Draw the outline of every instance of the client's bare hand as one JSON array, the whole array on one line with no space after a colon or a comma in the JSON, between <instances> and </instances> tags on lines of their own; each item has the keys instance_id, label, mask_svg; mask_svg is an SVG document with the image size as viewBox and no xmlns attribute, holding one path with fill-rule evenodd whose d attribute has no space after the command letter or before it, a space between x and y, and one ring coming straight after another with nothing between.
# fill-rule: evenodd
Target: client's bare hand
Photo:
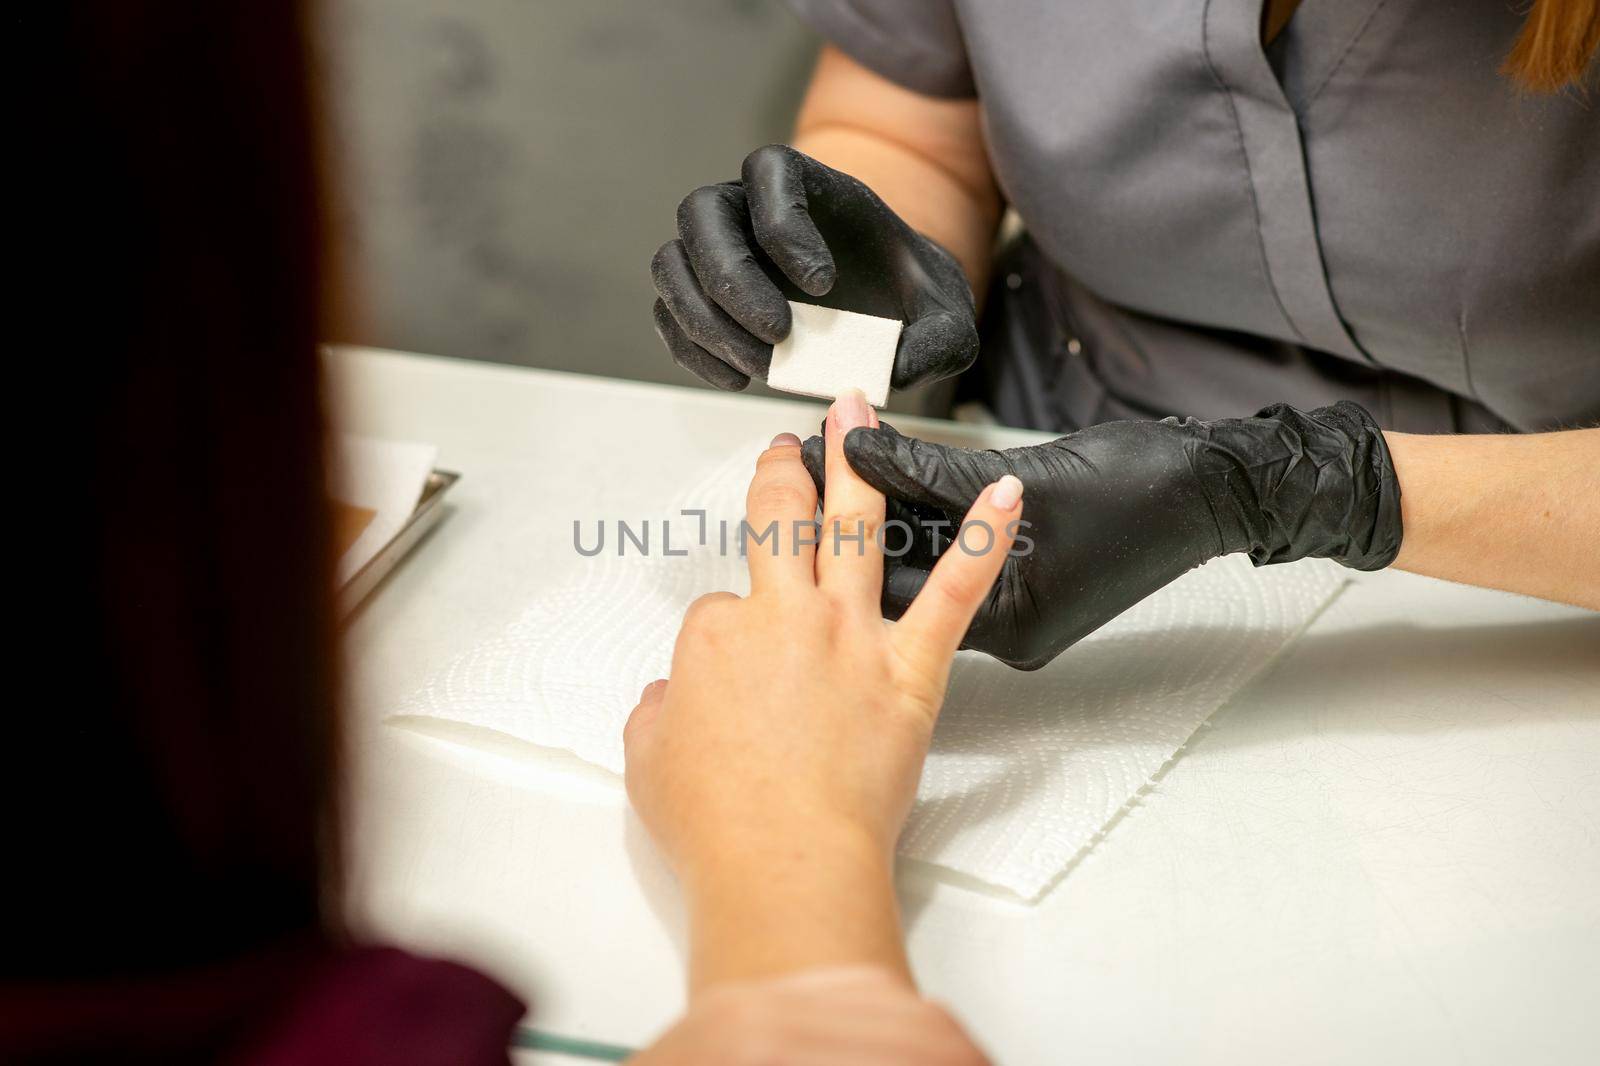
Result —
<instances>
[{"instance_id":1,"label":"client's bare hand","mask_svg":"<svg viewBox=\"0 0 1600 1066\"><path fill-rule=\"evenodd\" d=\"M676 645L670 680L647 687L625 731L628 790L634 806L681 877L690 898L695 982L771 973L822 963L875 962L905 970L890 881L893 845L912 802L955 650L1002 565L1021 513L1021 484L1011 477L985 490L969 512L970 535L941 558L922 593L896 625L884 624L879 609L884 558L876 537L884 515L884 497L855 476L841 453L845 432L877 421L859 394L836 402L827 424L827 483L821 533L813 527L817 499L796 439L784 434L760 459L747 498L748 524L758 534L773 527L776 540L746 544L753 591L748 598L716 593L694 603Z\"/></svg>"}]
</instances>

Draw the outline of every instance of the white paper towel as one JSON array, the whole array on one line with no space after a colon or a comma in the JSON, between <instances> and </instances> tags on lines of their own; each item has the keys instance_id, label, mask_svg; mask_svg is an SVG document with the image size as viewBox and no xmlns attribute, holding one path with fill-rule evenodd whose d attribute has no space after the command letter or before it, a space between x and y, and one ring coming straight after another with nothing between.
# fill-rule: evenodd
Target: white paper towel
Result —
<instances>
[{"instance_id":1,"label":"white paper towel","mask_svg":"<svg viewBox=\"0 0 1600 1066\"><path fill-rule=\"evenodd\" d=\"M1093 845L1110 821L1158 774L1206 719L1302 630L1343 585L1342 568L1319 560L1255 570L1243 556L1231 556L1198 569L1147 599L1037 672L1019 673L975 652L959 654L915 806L899 846L902 855L960 872L1032 901ZM719 552L719 521L736 530L758 445L752 444L652 516L651 556L619 555L613 528L607 528L604 553L583 562L582 574L533 604L501 636L458 658L431 680L399 713L429 715L491 728L540 745L561 748L619 774L623 766L621 729L643 686L668 672L672 647L687 604L713 590L749 591L743 559ZM660 555L663 517L672 521L672 548L690 547L684 558ZM678 514L683 507L707 510L708 545L694 546L700 520ZM592 521L582 531L585 548L596 543Z\"/></svg>"}]
</instances>

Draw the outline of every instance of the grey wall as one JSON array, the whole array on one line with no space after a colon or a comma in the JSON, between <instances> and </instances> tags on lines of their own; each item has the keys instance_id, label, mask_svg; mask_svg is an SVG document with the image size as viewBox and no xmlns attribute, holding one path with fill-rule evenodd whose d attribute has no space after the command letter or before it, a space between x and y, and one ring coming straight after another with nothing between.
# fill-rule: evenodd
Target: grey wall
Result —
<instances>
[{"instance_id":1,"label":"grey wall","mask_svg":"<svg viewBox=\"0 0 1600 1066\"><path fill-rule=\"evenodd\" d=\"M358 285L366 314L354 340L387 347L684 384L693 380L673 366L650 327L649 256L672 232L673 212L680 197L697 185L735 177L747 150L786 136L815 52L816 40L775 0L323 0L320 50L323 90L330 103L338 257Z\"/></svg>"}]
</instances>

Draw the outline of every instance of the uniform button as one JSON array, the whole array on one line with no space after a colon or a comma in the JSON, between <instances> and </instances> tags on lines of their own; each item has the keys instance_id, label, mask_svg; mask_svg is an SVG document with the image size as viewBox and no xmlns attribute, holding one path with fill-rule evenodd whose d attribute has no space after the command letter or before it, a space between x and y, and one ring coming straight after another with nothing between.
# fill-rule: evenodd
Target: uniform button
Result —
<instances>
[{"instance_id":1,"label":"uniform button","mask_svg":"<svg viewBox=\"0 0 1600 1066\"><path fill-rule=\"evenodd\" d=\"M1068 353L1075 356L1081 354L1082 350L1082 346L1081 341L1075 337L1068 340L1066 347Z\"/></svg>"},{"instance_id":2,"label":"uniform button","mask_svg":"<svg viewBox=\"0 0 1600 1066\"><path fill-rule=\"evenodd\" d=\"M1020 274L1012 272L1007 275L1005 281L1007 288L1013 291L1019 290L1022 285L1022 278Z\"/></svg>"}]
</instances>

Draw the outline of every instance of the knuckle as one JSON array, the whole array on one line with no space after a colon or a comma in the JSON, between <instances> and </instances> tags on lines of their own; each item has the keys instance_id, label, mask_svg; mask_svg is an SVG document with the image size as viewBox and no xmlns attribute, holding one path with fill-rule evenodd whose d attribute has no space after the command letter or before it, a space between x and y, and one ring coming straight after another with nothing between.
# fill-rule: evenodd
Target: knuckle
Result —
<instances>
[{"instance_id":1,"label":"knuckle","mask_svg":"<svg viewBox=\"0 0 1600 1066\"><path fill-rule=\"evenodd\" d=\"M848 510L824 514L823 535L830 544L840 545L844 544L875 545L882 529L885 518L880 514Z\"/></svg>"},{"instance_id":2,"label":"knuckle","mask_svg":"<svg viewBox=\"0 0 1600 1066\"><path fill-rule=\"evenodd\" d=\"M737 599L726 593L711 593L701 596L691 602L685 613L683 630L702 633L715 627L724 615L731 601Z\"/></svg>"},{"instance_id":3,"label":"knuckle","mask_svg":"<svg viewBox=\"0 0 1600 1066\"><path fill-rule=\"evenodd\" d=\"M729 594L721 592L713 592L701 595L692 601L688 609L690 613L702 615L713 612L726 602Z\"/></svg>"},{"instance_id":4,"label":"knuckle","mask_svg":"<svg viewBox=\"0 0 1600 1066\"><path fill-rule=\"evenodd\" d=\"M773 445L763 451L756 461L757 470L775 477L784 472L795 459L793 445Z\"/></svg>"},{"instance_id":5,"label":"knuckle","mask_svg":"<svg viewBox=\"0 0 1600 1066\"><path fill-rule=\"evenodd\" d=\"M909 464L916 480L923 484L938 484L941 479L948 480L954 465L944 453L930 447L913 445L910 451Z\"/></svg>"},{"instance_id":6,"label":"knuckle","mask_svg":"<svg viewBox=\"0 0 1600 1066\"><path fill-rule=\"evenodd\" d=\"M804 513L808 515L814 507L814 496L802 488L798 480L781 480L773 479L753 487L749 501L751 510L764 514L779 513Z\"/></svg>"}]
</instances>

